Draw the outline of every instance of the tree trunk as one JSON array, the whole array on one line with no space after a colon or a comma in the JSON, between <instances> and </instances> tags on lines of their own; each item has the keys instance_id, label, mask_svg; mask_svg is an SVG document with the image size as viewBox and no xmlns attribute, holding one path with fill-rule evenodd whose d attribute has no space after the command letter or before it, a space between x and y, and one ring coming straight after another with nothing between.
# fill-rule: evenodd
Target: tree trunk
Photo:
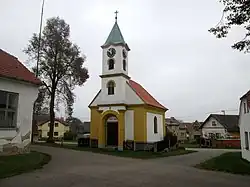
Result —
<instances>
[{"instance_id":1,"label":"tree trunk","mask_svg":"<svg viewBox=\"0 0 250 187\"><path fill-rule=\"evenodd\" d=\"M55 114L54 110L55 96L55 89L52 88L50 104L50 123L49 136L47 140L48 143L54 143L54 136L53 138L54 128Z\"/></svg>"}]
</instances>

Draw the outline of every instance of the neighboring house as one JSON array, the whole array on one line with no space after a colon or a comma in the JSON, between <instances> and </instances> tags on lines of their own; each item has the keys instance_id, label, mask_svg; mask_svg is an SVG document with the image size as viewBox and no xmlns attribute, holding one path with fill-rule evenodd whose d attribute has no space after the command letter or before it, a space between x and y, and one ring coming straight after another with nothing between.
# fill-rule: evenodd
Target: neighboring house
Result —
<instances>
[{"instance_id":1,"label":"neighboring house","mask_svg":"<svg viewBox=\"0 0 250 187\"><path fill-rule=\"evenodd\" d=\"M55 119L54 126L54 130L53 135L55 139L61 138L64 137L64 133L69 132L70 130L69 126L66 122L59 119ZM49 134L50 124L50 120L47 120L43 122L38 125L39 138L48 138Z\"/></svg>"},{"instance_id":2,"label":"neighboring house","mask_svg":"<svg viewBox=\"0 0 250 187\"><path fill-rule=\"evenodd\" d=\"M219 139L220 138L239 138L239 125L238 127L239 121L239 115L226 115L214 114L210 114L208 117L201 126L202 136L205 137L211 137Z\"/></svg>"},{"instance_id":3,"label":"neighboring house","mask_svg":"<svg viewBox=\"0 0 250 187\"><path fill-rule=\"evenodd\" d=\"M189 123L181 122L179 126L178 139L179 141L183 142L188 140L189 138L188 130L186 129L188 129L187 126L188 126L192 123Z\"/></svg>"},{"instance_id":4,"label":"neighboring house","mask_svg":"<svg viewBox=\"0 0 250 187\"><path fill-rule=\"evenodd\" d=\"M187 125L188 138L190 141L199 139L201 135L201 130L200 128L203 122L200 122L196 120L197 121L195 121L192 123L185 124Z\"/></svg>"},{"instance_id":5,"label":"neighboring house","mask_svg":"<svg viewBox=\"0 0 250 187\"><path fill-rule=\"evenodd\" d=\"M166 131L172 132L173 134L177 136L178 140L182 142L188 140L194 140L200 137L201 135L201 130L198 128L200 127L202 123L197 121L197 119L195 122L191 123L186 122L182 122L178 120L173 117L169 117L171 118L166 118L165 121L166 127Z\"/></svg>"},{"instance_id":6,"label":"neighboring house","mask_svg":"<svg viewBox=\"0 0 250 187\"><path fill-rule=\"evenodd\" d=\"M178 136L179 129L180 123L178 120L173 117L169 117L171 118L167 118L165 119L166 131L170 131L171 132L175 135Z\"/></svg>"},{"instance_id":7,"label":"neighboring house","mask_svg":"<svg viewBox=\"0 0 250 187\"><path fill-rule=\"evenodd\" d=\"M240 108L239 115L240 115L239 122L241 141L241 145L242 157L247 160L250 161L250 150L249 146L250 138L250 114L249 110L250 104L250 91L249 91L239 99L241 100L240 104Z\"/></svg>"},{"instance_id":8,"label":"neighboring house","mask_svg":"<svg viewBox=\"0 0 250 187\"><path fill-rule=\"evenodd\" d=\"M33 141L37 141L39 137L38 127L38 123L39 124L45 121L49 120L50 117L49 114L33 114L33 120L32 127Z\"/></svg>"},{"instance_id":9,"label":"neighboring house","mask_svg":"<svg viewBox=\"0 0 250 187\"><path fill-rule=\"evenodd\" d=\"M14 154L21 153L29 151L29 147L31 140L32 125L33 105L38 95L38 88L41 83L39 79L36 78L34 74L29 71L17 58L0 49L0 154Z\"/></svg>"}]
</instances>

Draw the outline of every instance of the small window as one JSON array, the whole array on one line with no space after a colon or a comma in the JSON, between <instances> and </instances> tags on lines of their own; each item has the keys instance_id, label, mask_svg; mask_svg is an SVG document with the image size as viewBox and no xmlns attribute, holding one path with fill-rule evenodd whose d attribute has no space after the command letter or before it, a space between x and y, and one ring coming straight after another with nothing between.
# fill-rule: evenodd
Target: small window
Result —
<instances>
[{"instance_id":1,"label":"small window","mask_svg":"<svg viewBox=\"0 0 250 187\"><path fill-rule=\"evenodd\" d=\"M216 126L216 121L212 121L212 126Z\"/></svg>"},{"instance_id":2,"label":"small window","mask_svg":"<svg viewBox=\"0 0 250 187\"><path fill-rule=\"evenodd\" d=\"M216 137L215 136L215 134L213 133L209 133L209 137L212 138Z\"/></svg>"},{"instance_id":3,"label":"small window","mask_svg":"<svg viewBox=\"0 0 250 187\"><path fill-rule=\"evenodd\" d=\"M114 59L109 59L108 62L108 69L110 70L114 69Z\"/></svg>"},{"instance_id":4,"label":"small window","mask_svg":"<svg viewBox=\"0 0 250 187\"><path fill-rule=\"evenodd\" d=\"M49 136L49 132L47 132L47 136Z\"/></svg>"},{"instance_id":5,"label":"small window","mask_svg":"<svg viewBox=\"0 0 250 187\"><path fill-rule=\"evenodd\" d=\"M109 81L107 85L108 91L108 95L114 95L115 83L114 81Z\"/></svg>"},{"instance_id":6,"label":"small window","mask_svg":"<svg viewBox=\"0 0 250 187\"><path fill-rule=\"evenodd\" d=\"M220 138L221 136L221 134L220 133L216 133L216 138Z\"/></svg>"},{"instance_id":7,"label":"small window","mask_svg":"<svg viewBox=\"0 0 250 187\"><path fill-rule=\"evenodd\" d=\"M56 121L55 126L56 127L58 127L58 123Z\"/></svg>"},{"instance_id":8,"label":"small window","mask_svg":"<svg viewBox=\"0 0 250 187\"><path fill-rule=\"evenodd\" d=\"M48 126L49 128L51 123L49 121Z\"/></svg>"},{"instance_id":9,"label":"small window","mask_svg":"<svg viewBox=\"0 0 250 187\"><path fill-rule=\"evenodd\" d=\"M54 136L58 136L58 132L54 132Z\"/></svg>"},{"instance_id":10,"label":"small window","mask_svg":"<svg viewBox=\"0 0 250 187\"><path fill-rule=\"evenodd\" d=\"M246 103L242 104L244 105L244 113L246 113Z\"/></svg>"},{"instance_id":11,"label":"small window","mask_svg":"<svg viewBox=\"0 0 250 187\"><path fill-rule=\"evenodd\" d=\"M155 115L154 120L154 132L155 134L158 133L158 128L157 121L157 117Z\"/></svg>"},{"instance_id":12,"label":"small window","mask_svg":"<svg viewBox=\"0 0 250 187\"><path fill-rule=\"evenodd\" d=\"M0 129L1 127L6 128L12 128L16 127L17 110L18 106L18 97L19 97L18 93L12 93L0 90Z\"/></svg>"},{"instance_id":13,"label":"small window","mask_svg":"<svg viewBox=\"0 0 250 187\"><path fill-rule=\"evenodd\" d=\"M184 137L185 135L185 133L183 132L181 132L181 137Z\"/></svg>"},{"instance_id":14,"label":"small window","mask_svg":"<svg viewBox=\"0 0 250 187\"><path fill-rule=\"evenodd\" d=\"M248 150L249 150L249 141L248 132L245 132L245 149Z\"/></svg>"},{"instance_id":15,"label":"small window","mask_svg":"<svg viewBox=\"0 0 250 187\"><path fill-rule=\"evenodd\" d=\"M126 71L126 60L124 58L123 63L123 70Z\"/></svg>"}]
</instances>

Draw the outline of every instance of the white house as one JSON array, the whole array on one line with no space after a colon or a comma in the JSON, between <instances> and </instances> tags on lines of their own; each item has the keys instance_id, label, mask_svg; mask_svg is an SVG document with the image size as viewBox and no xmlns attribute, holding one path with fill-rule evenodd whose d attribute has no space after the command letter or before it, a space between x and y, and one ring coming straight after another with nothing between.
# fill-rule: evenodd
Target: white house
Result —
<instances>
[{"instance_id":1,"label":"white house","mask_svg":"<svg viewBox=\"0 0 250 187\"><path fill-rule=\"evenodd\" d=\"M29 145L31 141L32 121L33 108L33 104L37 97L38 93L38 87L41 82L15 57L0 49L0 155L7 154L15 154L25 152L29 150Z\"/></svg>"},{"instance_id":2,"label":"white house","mask_svg":"<svg viewBox=\"0 0 250 187\"><path fill-rule=\"evenodd\" d=\"M247 160L250 161L250 152L249 148L250 136L250 115L249 110L250 102L249 98L250 94L250 91L249 91L239 99L241 100L240 104L240 108L239 115L240 113L239 123L240 129L241 143L242 157Z\"/></svg>"},{"instance_id":3,"label":"white house","mask_svg":"<svg viewBox=\"0 0 250 187\"><path fill-rule=\"evenodd\" d=\"M233 137L238 138L239 136L239 129L238 125L239 117L238 115L226 115L214 114L210 114L206 120L203 123L200 128L201 128L202 132L202 136L205 137L224 138Z\"/></svg>"}]
</instances>

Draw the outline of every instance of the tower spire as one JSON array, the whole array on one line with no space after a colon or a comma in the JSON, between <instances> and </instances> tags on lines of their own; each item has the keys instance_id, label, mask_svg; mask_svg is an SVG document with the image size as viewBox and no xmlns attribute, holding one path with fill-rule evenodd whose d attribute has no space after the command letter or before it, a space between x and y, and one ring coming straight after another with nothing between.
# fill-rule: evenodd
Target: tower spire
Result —
<instances>
[{"instance_id":1,"label":"tower spire","mask_svg":"<svg viewBox=\"0 0 250 187\"><path fill-rule=\"evenodd\" d=\"M115 13L115 22L117 22L117 15L119 12L117 10L113 13Z\"/></svg>"}]
</instances>

